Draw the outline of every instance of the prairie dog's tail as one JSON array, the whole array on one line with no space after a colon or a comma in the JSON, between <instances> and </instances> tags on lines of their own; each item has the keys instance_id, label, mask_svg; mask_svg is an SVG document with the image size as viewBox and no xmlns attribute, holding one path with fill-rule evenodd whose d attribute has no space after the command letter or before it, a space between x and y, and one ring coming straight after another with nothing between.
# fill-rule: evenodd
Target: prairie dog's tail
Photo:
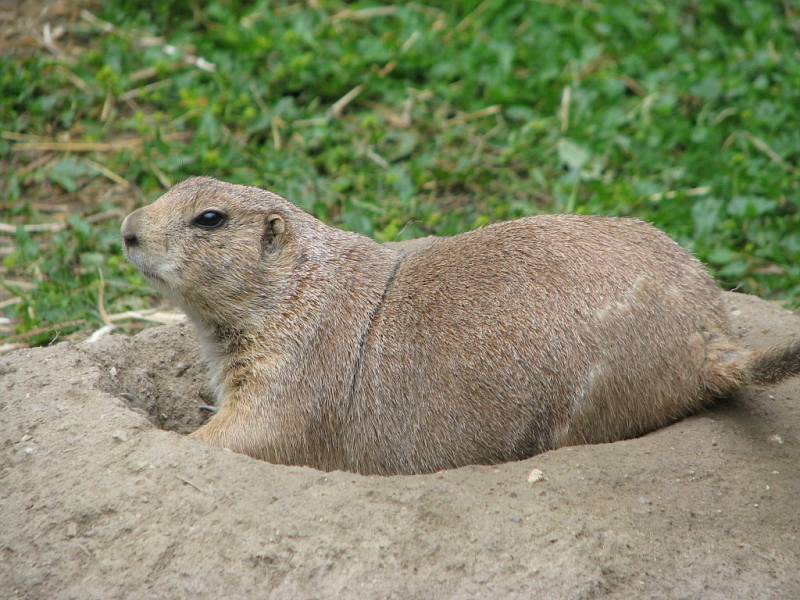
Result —
<instances>
[{"instance_id":1,"label":"prairie dog's tail","mask_svg":"<svg viewBox=\"0 0 800 600\"><path fill-rule=\"evenodd\" d=\"M800 338L787 346L752 353L749 359L744 365L744 385L765 386L777 383L789 377L800 375Z\"/></svg>"},{"instance_id":2,"label":"prairie dog's tail","mask_svg":"<svg viewBox=\"0 0 800 600\"><path fill-rule=\"evenodd\" d=\"M800 339L794 341L787 346L758 351L748 351L727 339L720 339L707 348L708 352L702 374L703 383L711 398L725 397L746 386L766 386L775 384L789 377L800 375Z\"/></svg>"}]
</instances>

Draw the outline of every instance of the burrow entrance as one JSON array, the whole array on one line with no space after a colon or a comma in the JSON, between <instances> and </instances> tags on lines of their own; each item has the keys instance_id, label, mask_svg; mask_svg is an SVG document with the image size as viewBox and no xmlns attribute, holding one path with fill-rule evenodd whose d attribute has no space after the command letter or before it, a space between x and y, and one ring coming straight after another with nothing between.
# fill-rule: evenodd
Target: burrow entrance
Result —
<instances>
[{"instance_id":1,"label":"burrow entrance","mask_svg":"<svg viewBox=\"0 0 800 600\"><path fill-rule=\"evenodd\" d=\"M103 370L102 386L105 391L125 400L132 410L144 415L158 428L185 434L191 433L209 419L212 413L207 409L215 403L207 383L208 375L207 368L200 356L198 344L189 325L178 325L167 327L159 327L147 330L133 337L111 336L102 339L94 346L90 347L89 352Z\"/></svg>"}]
</instances>

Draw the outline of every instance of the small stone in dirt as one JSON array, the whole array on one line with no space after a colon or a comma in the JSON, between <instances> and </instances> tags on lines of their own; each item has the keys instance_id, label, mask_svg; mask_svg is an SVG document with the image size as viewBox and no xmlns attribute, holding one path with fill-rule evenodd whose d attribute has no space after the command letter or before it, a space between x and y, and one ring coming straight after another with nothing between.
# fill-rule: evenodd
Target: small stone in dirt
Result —
<instances>
[{"instance_id":1,"label":"small stone in dirt","mask_svg":"<svg viewBox=\"0 0 800 600\"><path fill-rule=\"evenodd\" d=\"M66 533L67 537L71 538L76 536L78 531L78 528L76 523L71 521L67 523L66 529Z\"/></svg>"},{"instance_id":2,"label":"small stone in dirt","mask_svg":"<svg viewBox=\"0 0 800 600\"><path fill-rule=\"evenodd\" d=\"M180 377L189 369L190 365L187 363L180 363L175 367L175 371L174 373L176 377Z\"/></svg>"},{"instance_id":3,"label":"small stone in dirt","mask_svg":"<svg viewBox=\"0 0 800 600\"><path fill-rule=\"evenodd\" d=\"M126 442L128 439L128 433L122 430L115 430L112 434L112 439L113 439L118 442Z\"/></svg>"},{"instance_id":4,"label":"small stone in dirt","mask_svg":"<svg viewBox=\"0 0 800 600\"><path fill-rule=\"evenodd\" d=\"M544 473L538 468L532 469L527 478L528 483L536 483L545 479Z\"/></svg>"},{"instance_id":5,"label":"small stone in dirt","mask_svg":"<svg viewBox=\"0 0 800 600\"><path fill-rule=\"evenodd\" d=\"M17 371L16 367L12 367L5 363L0 365L0 376L5 375L13 374ZM9 344L0 345L0 349L8 347L7 349L11 349L15 345Z\"/></svg>"},{"instance_id":6,"label":"small stone in dirt","mask_svg":"<svg viewBox=\"0 0 800 600\"><path fill-rule=\"evenodd\" d=\"M22 442L26 442L32 439L32 436L28 434L24 434L20 441Z\"/></svg>"},{"instance_id":7,"label":"small stone in dirt","mask_svg":"<svg viewBox=\"0 0 800 600\"><path fill-rule=\"evenodd\" d=\"M112 378L116 377L117 374L117 370L115 366L113 366L109 369L109 373Z\"/></svg>"},{"instance_id":8,"label":"small stone in dirt","mask_svg":"<svg viewBox=\"0 0 800 600\"><path fill-rule=\"evenodd\" d=\"M650 499L646 496L640 496L638 499L639 503L643 505L648 505L652 503Z\"/></svg>"},{"instance_id":9,"label":"small stone in dirt","mask_svg":"<svg viewBox=\"0 0 800 600\"><path fill-rule=\"evenodd\" d=\"M769 440L774 443L781 445L783 444L783 440L781 436L777 434L774 434L770 436Z\"/></svg>"}]
</instances>

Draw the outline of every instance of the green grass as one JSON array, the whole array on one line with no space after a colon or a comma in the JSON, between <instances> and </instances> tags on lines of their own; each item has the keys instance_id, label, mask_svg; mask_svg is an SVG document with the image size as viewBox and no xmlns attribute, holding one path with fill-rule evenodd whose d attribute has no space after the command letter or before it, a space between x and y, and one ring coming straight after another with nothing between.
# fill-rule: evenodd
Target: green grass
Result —
<instances>
[{"instance_id":1,"label":"green grass","mask_svg":"<svg viewBox=\"0 0 800 600\"><path fill-rule=\"evenodd\" d=\"M42 202L69 207L68 227L57 234L23 232L0 239L0 246L13 246L3 257L6 295L21 299L3 310L14 326L12 341L47 344L56 329L89 331L101 323L98 307L99 271L105 274L105 303L109 313L140 308L155 300L144 283L121 257L117 217L90 225L91 215L151 201L170 184L197 173L269 188L324 220L387 241L429 234L448 235L497 221L550 211L638 216L660 227L708 264L722 285L799 306L800 274L800 9L772 0L600 2L443 1L384 5L339 2L165 3L148 12L138 2L112 0L94 14L116 26L113 32L86 18L65 18L56 51L13 46L0 61L0 158L3 163L1 221L14 224L52 222L65 217ZM139 137L141 146L78 154L35 144L27 149L15 133L57 140L110 142ZM339 114L331 111L353 89L361 90ZM115 173L132 184L128 190L108 179ZM214 64L213 72L198 67L194 56ZM71 329L54 324L84 320Z\"/></svg>"}]
</instances>

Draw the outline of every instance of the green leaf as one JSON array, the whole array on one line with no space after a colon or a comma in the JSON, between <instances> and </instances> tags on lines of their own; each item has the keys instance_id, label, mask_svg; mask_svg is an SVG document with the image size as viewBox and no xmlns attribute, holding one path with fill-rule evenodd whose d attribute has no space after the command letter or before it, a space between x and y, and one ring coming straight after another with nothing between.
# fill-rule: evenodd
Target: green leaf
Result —
<instances>
[{"instance_id":1,"label":"green leaf","mask_svg":"<svg viewBox=\"0 0 800 600\"><path fill-rule=\"evenodd\" d=\"M697 201L692 205L691 214L695 237L700 238L710 235L715 229L719 220L722 203L719 199L712 197L708 197Z\"/></svg>"},{"instance_id":2,"label":"green leaf","mask_svg":"<svg viewBox=\"0 0 800 600\"><path fill-rule=\"evenodd\" d=\"M571 171L580 171L590 158L590 153L584 148L569 140L563 138L558 141L557 148L559 158L563 164L567 165Z\"/></svg>"},{"instance_id":3,"label":"green leaf","mask_svg":"<svg viewBox=\"0 0 800 600\"><path fill-rule=\"evenodd\" d=\"M730 202L728 206L728 213L731 215L748 219L756 218L773 211L777 206L776 202L761 197L753 196L736 196Z\"/></svg>"},{"instance_id":4,"label":"green leaf","mask_svg":"<svg viewBox=\"0 0 800 600\"><path fill-rule=\"evenodd\" d=\"M57 162L47 173L49 179L61 187L67 192L75 192L77 188L77 184L76 180L87 175L94 175L94 171L88 165L73 158L66 158Z\"/></svg>"},{"instance_id":5,"label":"green leaf","mask_svg":"<svg viewBox=\"0 0 800 600\"><path fill-rule=\"evenodd\" d=\"M731 262L736 255L731 249L719 247L712 250L707 256L707 260L711 263L718 265L723 265Z\"/></svg>"}]
</instances>

